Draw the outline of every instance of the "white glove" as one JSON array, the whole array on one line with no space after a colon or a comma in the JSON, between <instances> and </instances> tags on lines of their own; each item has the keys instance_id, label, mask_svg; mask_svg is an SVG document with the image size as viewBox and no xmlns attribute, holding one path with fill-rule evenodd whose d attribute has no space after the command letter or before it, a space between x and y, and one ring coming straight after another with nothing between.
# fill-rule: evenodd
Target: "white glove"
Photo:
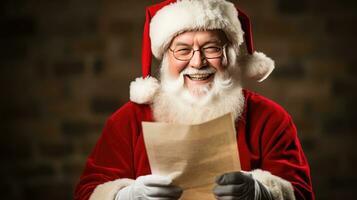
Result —
<instances>
[{"instance_id":1,"label":"white glove","mask_svg":"<svg viewBox=\"0 0 357 200\"><path fill-rule=\"evenodd\" d=\"M172 181L171 178L165 176L151 175L147 175L145 176L141 176L136 179L133 184L125 187L118 192L114 200L175 200L179 199L182 193L182 189L176 186L171 185Z\"/></svg>"}]
</instances>

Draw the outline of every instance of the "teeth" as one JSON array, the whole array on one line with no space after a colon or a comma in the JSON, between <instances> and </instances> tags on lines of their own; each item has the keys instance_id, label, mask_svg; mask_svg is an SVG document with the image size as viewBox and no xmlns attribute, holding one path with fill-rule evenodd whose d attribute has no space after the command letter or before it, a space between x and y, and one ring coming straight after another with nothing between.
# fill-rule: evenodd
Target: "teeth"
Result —
<instances>
[{"instance_id":1,"label":"teeth","mask_svg":"<svg viewBox=\"0 0 357 200\"><path fill-rule=\"evenodd\" d=\"M211 74L192 74L188 75L191 80L204 80L208 78Z\"/></svg>"}]
</instances>

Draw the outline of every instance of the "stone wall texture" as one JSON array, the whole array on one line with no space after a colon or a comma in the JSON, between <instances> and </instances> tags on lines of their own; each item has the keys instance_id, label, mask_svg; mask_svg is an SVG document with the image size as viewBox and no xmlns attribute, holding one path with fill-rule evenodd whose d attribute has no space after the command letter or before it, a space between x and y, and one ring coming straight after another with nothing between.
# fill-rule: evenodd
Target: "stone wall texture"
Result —
<instances>
[{"instance_id":1,"label":"stone wall texture","mask_svg":"<svg viewBox=\"0 0 357 200\"><path fill-rule=\"evenodd\" d=\"M40 200L45 199L60 200L73 198L73 191L88 155L93 147L108 116L127 101L130 81L140 75L140 66L141 40L146 6L159 1L137 0L1 0L0 5L0 42L0 122L1 128L0 151L0 193L1 199L23 200L28 199ZM257 1L242 0L236 1L252 18L255 48L274 58L277 66L271 77L263 83L247 83L247 87L272 99L282 105L292 116L298 128L301 141L311 166L313 183L317 199L354 199L357 183L357 153L355 149L357 141L357 105L357 58L355 49L357 30L357 16L356 1L351 0L309 1L263 0Z\"/></svg>"}]
</instances>

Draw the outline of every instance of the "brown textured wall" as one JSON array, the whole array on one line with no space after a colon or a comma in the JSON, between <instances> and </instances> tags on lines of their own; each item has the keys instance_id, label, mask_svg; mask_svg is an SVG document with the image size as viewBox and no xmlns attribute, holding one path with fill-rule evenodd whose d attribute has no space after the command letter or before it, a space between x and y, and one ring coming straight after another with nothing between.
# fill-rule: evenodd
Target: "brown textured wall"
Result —
<instances>
[{"instance_id":1,"label":"brown textured wall","mask_svg":"<svg viewBox=\"0 0 357 200\"><path fill-rule=\"evenodd\" d=\"M0 193L1 199L21 200L26 199L71 199L74 186L83 167L86 158L93 146L107 117L117 108L128 100L128 89L130 81L140 75L140 48L145 6L157 1L138 0L134 1L112 0L1 0L0 39L1 43L0 54L0 114L1 133L0 148ZM313 182L317 199L353 199L353 192L357 185L357 160L355 148L357 139L357 121L354 115L357 111L357 78L357 61L354 49L356 45L357 23L356 4L354 0L309 1L263 0L257 1L239 0L240 5L252 17L255 47L275 59L277 68L270 78L262 84L248 83L248 87L278 102L292 115L297 125L301 141L311 166Z\"/></svg>"}]
</instances>

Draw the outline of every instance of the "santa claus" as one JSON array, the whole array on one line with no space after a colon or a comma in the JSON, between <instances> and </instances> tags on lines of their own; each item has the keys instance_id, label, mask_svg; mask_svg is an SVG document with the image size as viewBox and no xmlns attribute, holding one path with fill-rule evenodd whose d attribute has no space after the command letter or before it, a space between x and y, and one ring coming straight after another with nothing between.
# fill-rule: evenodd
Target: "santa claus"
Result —
<instances>
[{"instance_id":1,"label":"santa claus","mask_svg":"<svg viewBox=\"0 0 357 200\"><path fill-rule=\"evenodd\" d=\"M115 200L160 199L179 199L183 189L174 185L169 177L152 175L144 143L141 122L148 121L188 124L198 124L230 112L234 115L241 166L243 171L225 173L216 178L216 187L211 190L216 199L253 199L257 200L270 199L314 199L311 183L309 167L297 136L297 131L288 113L281 107L272 101L257 94L242 88L242 78L247 77L260 81L265 80L274 68L274 62L262 53L254 52L249 18L231 3L224 0L168 0L147 8L146 21L144 30L142 58L143 62L143 77L136 79L130 86L130 101L118 110L108 119L102 134L87 161L86 166L75 191L75 199ZM151 60L152 54L161 61L159 81L150 75ZM245 40L245 46L241 45Z\"/></svg>"}]
</instances>

